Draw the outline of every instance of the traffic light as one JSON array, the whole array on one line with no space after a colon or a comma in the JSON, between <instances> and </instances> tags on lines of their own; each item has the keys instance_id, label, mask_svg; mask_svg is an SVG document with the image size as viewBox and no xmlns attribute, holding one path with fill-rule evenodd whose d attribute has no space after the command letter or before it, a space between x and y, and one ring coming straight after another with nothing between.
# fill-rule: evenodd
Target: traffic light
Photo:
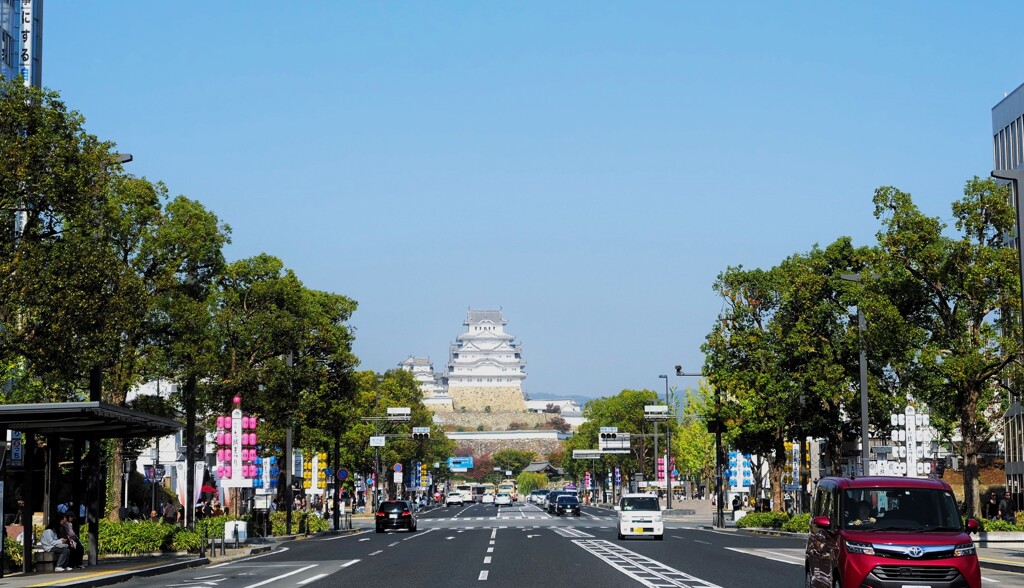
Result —
<instances>
[{"instance_id":1,"label":"traffic light","mask_svg":"<svg viewBox=\"0 0 1024 588\"><path fill-rule=\"evenodd\" d=\"M413 427L412 439L421 441L430 439L430 427Z\"/></svg>"},{"instance_id":2,"label":"traffic light","mask_svg":"<svg viewBox=\"0 0 1024 588\"><path fill-rule=\"evenodd\" d=\"M617 433L612 432L610 433L601 433L600 436L603 439L616 439L617 437Z\"/></svg>"}]
</instances>

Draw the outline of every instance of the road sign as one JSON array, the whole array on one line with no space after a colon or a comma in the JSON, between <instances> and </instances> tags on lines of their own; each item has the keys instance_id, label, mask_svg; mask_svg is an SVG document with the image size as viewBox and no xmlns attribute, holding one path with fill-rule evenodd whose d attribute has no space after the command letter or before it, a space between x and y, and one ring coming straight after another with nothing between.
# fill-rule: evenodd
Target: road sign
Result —
<instances>
[{"instance_id":1,"label":"road sign","mask_svg":"<svg viewBox=\"0 0 1024 588\"><path fill-rule=\"evenodd\" d=\"M596 460L601 458L602 452L598 450L574 449L572 453L573 459L592 459Z\"/></svg>"},{"instance_id":2,"label":"road sign","mask_svg":"<svg viewBox=\"0 0 1024 588\"><path fill-rule=\"evenodd\" d=\"M337 476L338 480L342 481L346 480L348 476L348 472L346 469L342 468L337 471L336 478Z\"/></svg>"},{"instance_id":3,"label":"road sign","mask_svg":"<svg viewBox=\"0 0 1024 588\"><path fill-rule=\"evenodd\" d=\"M600 429L600 433L618 433L618 427L601 427Z\"/></svg>"},{"instance_id":4,"label":"road sign","mask_svg":"<svg viewBox=\"0 0 1024 588\"><path fill-rule=\"evenodd\" d=\"M333 471L332 468L325 468L324 473L327 477L331 477L333 475Z\"/></svg>"},{"instance_id":5,"label":"road sign","mask_svg":"<svg viewBox=\"0 0 1024 588\"><path fill-rule=\"evenodd\" d=\"M401 484L403 480L403 475L401 471L397 470L396 470L393 475L393 481L397 484Z\"/></svg>"},{"instance_id":6,"label":"road sign","mask_svg":"<svg viewBox=\"0 0 1024 588\"><path fill-rule=\"evenodd\" d=\"M430 432L430 427L413 427L412 430L413 434L429 434Z\"/></svg>"},{"instance_id":7,"label":"road sign","mask_svg":"<svg viewBox=\"0 0 1024 588\"><path fill-rule=\"evenodd\" d=\"M370 447L385 447L385 436L371 436L370 439L370 444L369 442Z\"/></svg>"},{"instance_id":8,"label":"road sign","mask_svg":"<svg viewBox=\"0 0 1024 588\"><path fill-rule=\"evenodd\" d=\"M473 469L474 465L473 456L465 456L463 457L449 457L447 461L448 468L454 471L458 470L465 471L469 469Z\"/></svg>"},{"instance_id":9,"label":"road sign","mask_svg":"<svg viewBox=\"0 0 1024 588\"><path fill-rule=\"evenodd\" d=\"M398 473L402 472L403 467L401 463L395 463L393 467L394 472Z\"/></svg>"},{"instance_id":10,"label":"road sign","mask_svg":"<svg viewBox=\"0 0 1024 588\"><path fill-rule=\"evenodd\" d=\"M677 469L673 469L672 471L671 469L671 474L673 477L677 477L679 473Z\"/></svg>"}]
</instances>

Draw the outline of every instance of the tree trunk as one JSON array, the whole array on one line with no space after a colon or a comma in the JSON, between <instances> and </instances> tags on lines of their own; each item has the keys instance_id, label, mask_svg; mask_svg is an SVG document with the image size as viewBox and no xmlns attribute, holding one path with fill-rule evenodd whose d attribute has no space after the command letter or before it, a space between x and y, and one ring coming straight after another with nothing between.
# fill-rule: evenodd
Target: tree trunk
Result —
<instances>
[{"instance_id":1,"label":"tree trunk","mask_svg":"<svg viewBox=\"0 0 1024 588\"><path fill-rule=\"evenodd\" d=\"M979 446L976 407L966 406L961 426L962 443L961 447L964 459L963 472L964 497L963 512L965 516L980 519L980 505L978 501L980 488L978 458Z\"/></svg>"},{"instance_id":2,"label":"tree trunk","mask_svg":"<svg viewBox=\"0 0 1024 588\"><path fill-rule=\"evenodd\" d=\"M778 449L769 464L769 478L771 487L772 509L775 512L785 512L785 507L782 480L785 463L785 451L778 451ZM783 455L782 460L778 457Z\"/></svg>"},{"instance_id":3,"label":"tree trunk","mask_svg":"<svg viewBox=\"0 0 1024 588\"><path fill-rule=\"evenodd\" d=\"M124 501L124 439L116 439L114 442L114 449L111 466L108 471L110 472L107 482L109 490L109 495L112 499L112 503L108 505L107 520L114 521L122 521L120 509Z\"/></svg>"}]
</instances>

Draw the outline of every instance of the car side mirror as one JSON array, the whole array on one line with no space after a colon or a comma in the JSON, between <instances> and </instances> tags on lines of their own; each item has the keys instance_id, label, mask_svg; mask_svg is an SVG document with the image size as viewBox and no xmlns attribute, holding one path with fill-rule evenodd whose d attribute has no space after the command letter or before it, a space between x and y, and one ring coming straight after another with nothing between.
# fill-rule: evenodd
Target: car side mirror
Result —
<instances>
[{"instance_id":1,"label":"car side mirror","mask_svg":"<svg viewBox=\"0 0 1024 588\"><path fill-rule=\"evenodd\" d=\"M812 525L823 528L831 528L831 521L830 517L826 516L817 516L812 519Z\"/></svg>"},{"instance_id":2,"label":"car side mirror","mask_svg":"<svg viewBox=\"0 0 1024 588\"><path fill-rule=\"evenodd\" d=\"M613 507L615 511L620 511L621 509L621 507L617 505Z\"/></svg>"},{"instance_id":3,"label":"car side mirror","mask_svg":"<svg viewBox=\"0 0 1024 588\"><path fill-rule=\"evenodd\" d=\"M973 534L977 534L980 530L980 526L979 522L975 519L969 518L966 523L968 533Z\"/></svg>"}]
</instances>

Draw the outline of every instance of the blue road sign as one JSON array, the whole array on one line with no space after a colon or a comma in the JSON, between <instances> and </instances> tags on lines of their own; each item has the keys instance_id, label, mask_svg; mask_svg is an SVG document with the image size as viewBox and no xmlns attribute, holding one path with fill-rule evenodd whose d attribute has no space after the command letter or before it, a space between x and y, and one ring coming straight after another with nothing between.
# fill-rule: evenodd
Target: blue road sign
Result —
<instances>
[{"instance_id":1,"label":"blue road sign","mask_svg":"<svg viewBox=\"0 0 1024 588\"><path fill-rule=\"evenodd\" d=\"M396 463L393 468L395 472L401 472L403 468L401 463Z\"/></svg>"},{"instance_id":2,"label":"blue road sign","mask_svg":"<svg viewBox=\"0 0 1024 588\"><path fill-rule=\"evenodd\" d=\"M337 473L337 477L340 481L344 481L348 476L348 472L346 469L342 468L340 469L339 469Z\"/></svg>"}]
</instances>

